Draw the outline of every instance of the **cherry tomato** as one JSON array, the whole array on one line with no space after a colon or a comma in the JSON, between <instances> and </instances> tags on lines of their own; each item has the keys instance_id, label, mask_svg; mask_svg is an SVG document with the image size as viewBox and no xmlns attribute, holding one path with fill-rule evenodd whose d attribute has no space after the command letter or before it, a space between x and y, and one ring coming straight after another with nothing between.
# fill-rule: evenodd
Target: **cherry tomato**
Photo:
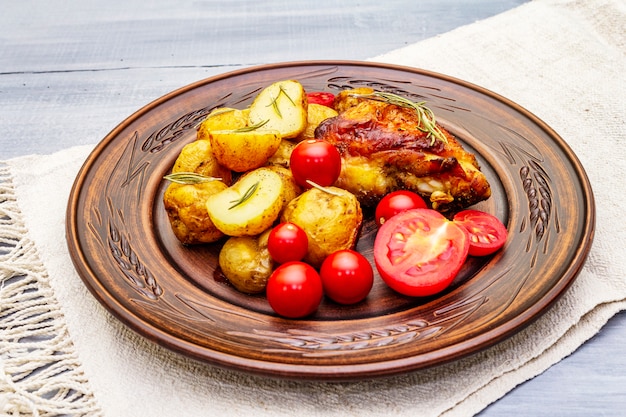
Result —
<instances>
[{"instance_id":1,"label":"cherry tomato","mask_svg":"<svg viewBox=\"0 0 626 417\"><path fill-rule=\"evenodd\" d=\"M464 228L449 220L435 210L427 209L413 209L398 214L387 220L380 228L374 241L374 257L376 266L383 280L395 291L408 296L429 296L437 293L449 286L467 258L469 246L469 237Z\"/></svg>"},{"instance_id":2,"label":"cherry tomato","mask_svg":"<svg viewBox=\"0 0 626 417\"><path fill-rule=\"evenodd\" d=\"M425 201L417 194L413 192L405 190L398 190L390 193L384 196L378 204L375 211L375 215L376 223L380 226L387 220L393 216L407 210L418 208L427 208Z\"/></svg>"},{"instance_id":3,"label":"cherry tomato","mask_svg":"<svg viewBox=\"0 0 626 417\"><path fill-rule=\"evenodd\" d=\"M309 104L312 103L318 104L333 108L335 96L329 92L311 92L307 94L307 99Z\"/></svg>"},{"instance_id":4,"label":"cherry tomato","mask_svg":"<svg viewBox=\"0 0 626 417\"><path fill-rule=\"evenodd\" d=\"M290 167L295 180L297 184L305 188L310 188L311 186L307 181L307 179L321 186L329 186L333 185L339 176L341 169L341 157L337 149L331 143L321 140L310 139L301 142L296 145L291 154L290 161Z\"/></svg>"},{"instance_id":5,"label":"cherry tomato","mask_svg":"<svg viewBox=\"0 0 626 417\"><path fill-rule=\"evenodd\" d=\"M273 310L280 315L289 318L299 318L307 316L316 311L323 297L323 288L320 276L316 270L311 266L303 262L295 261L280 265L272 274L268 280L266 290L266 296L269 303Z\"/></svg>"},{"instance_id":6,"label":"cherry tomato","mask_svg":"<svg viewBox=\"0 0 626 417\"><path fill-rule=\"evenodd\" d=\"M285 222L277 225L271 230L268 239L268 250L273 260L281 264L291 261L301 261L307 253L308 249L308 238L305 231L294 223Z\"/></svg>"},{"instance_id":7,"label":"cherry tomato","mask_svg":"<svg viewBox=\"0 0 626 417\"><path fill-rule=\"evenodd\" d=\"M469 234L469 254L473 256L484 256L492 254L504 246L508 233L506 228L502 222L496 217L488 213L476 210L465 210L458 213L453 217L453 221L466 229Z\"/></svg>"},{"instance_id":8,"label":"cherry tomato","mask_svg":"<svg viewBox=\"0 0 626 417\"><path fill-rule=\"evenodd\" d=\"M330 298L340 304L354 304L366 298L370 291L373 285L373 271L372 267L366 258L361 254L352 250L339 250L326 257L321 266L320 273L325 294Z\"/></svg>"}]
</instances>

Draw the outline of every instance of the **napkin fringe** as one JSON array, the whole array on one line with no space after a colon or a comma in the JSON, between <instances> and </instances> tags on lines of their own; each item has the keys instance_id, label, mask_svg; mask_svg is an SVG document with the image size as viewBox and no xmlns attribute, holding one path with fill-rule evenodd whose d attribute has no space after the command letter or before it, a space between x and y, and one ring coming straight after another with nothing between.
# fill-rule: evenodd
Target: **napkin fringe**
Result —
<instances>
[{"instance_id":1,"label":"napkin fringe","mask_svg":"<svg viewBox=\"0 0 626 417\"><path fill-rule=\"evenodd\" d=\"M51 416L61 415L84 416L101 416L102 412L89 385L68 333L64 315L50 285L47 273L40 259L34 243L29 237L17 201L14 183L9 167L0 163L0 332L3 336L0 340L0 415L18 416Z\"/></svg>"}]
</instances>

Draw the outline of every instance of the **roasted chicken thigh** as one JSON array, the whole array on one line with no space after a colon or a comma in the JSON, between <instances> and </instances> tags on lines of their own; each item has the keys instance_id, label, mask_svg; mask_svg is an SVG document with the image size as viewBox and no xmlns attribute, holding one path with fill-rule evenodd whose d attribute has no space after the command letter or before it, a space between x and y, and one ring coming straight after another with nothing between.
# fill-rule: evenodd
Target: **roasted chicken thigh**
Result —
<instances>
[{"instance_id":1,"label":"roasted chicken thigh","mask_svg":"<svg viewBox=\"0 0 626 417\"><path fill-rule=\"evenodd\" d=\"M466 151L452 134L434 122L434 115L419 103L412 103L394 95L377 94L368 89L343 91L336 98L335 107L339 112L338 116L323 121L315 131L316 138L332 142L342 155L342 171L336 185L353 193L364 206L373 206L385 195L395 190L406 189L419 193L436 209L443 212L466 207L488 198L491 193L490 186L474 155Z\"/></svg>"}]
</instances>

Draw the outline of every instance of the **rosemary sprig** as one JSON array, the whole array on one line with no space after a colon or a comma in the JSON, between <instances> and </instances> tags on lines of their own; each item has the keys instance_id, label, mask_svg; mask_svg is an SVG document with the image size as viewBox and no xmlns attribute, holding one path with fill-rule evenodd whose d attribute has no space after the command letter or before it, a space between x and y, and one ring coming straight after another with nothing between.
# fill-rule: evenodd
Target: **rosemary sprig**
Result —
<instances>
[{"instance_id":1,"label":"rosemary sprig","mask_svg":"<svg viewBox=\"0 0 626 417\"><path fill-rule=\"evenodd\" d=\"M234 203L233 205L228 208L230 210L244 203L253 196L257 189L259 185L259 181L258 181L252 185L244 194L240 199L238 199L230 201L230 203Z\"/></svg>"},{"instance_id":2,"label":"rosemary sprig","mask_svg":"<svg viewBox=\"0 0 626 417\"><path fill-rule=\"evenodd\" d=\"M362 97L380 101L406 108L411 108L417 112L419 123L417 127L422 132L427 133L427 137L432 139L430 145L434 145L435 141L439 140L444 143L447 143L447 139L445 135L437 125L436 122L435 116L431 109L425 106L425 101L419 102L414 102L408 99L392 93L380 92L375 92L368 94L353 94L354 97Z\"/></svg>"},{"instance_id":3,"label":"rosemary sprig","mask_svg":"<svg viewBox=\"0 0 626 417\"><path fill-rule=\"evenodd\" d=\"M250 132L256 130L260 128L269 122L270 119L266 119L268 120L262 121L251 126L247 126L233 130L233 132Z\"/></svg>"},{"instance_id":4,"label":"rosemary sprig","mask_svg":"<svg viewBox=\"0 0 626 417\"><path fill-rule=\"evenodd\" d=\"M197 184L209 182L214 181L221 181L223 178L212 177L196 173L190 172L177 172L164 176L163 178L169 181L180 184Z\"/></svg>"},{"instance_id":5,"label":"rosemary sprig","mask_svg":"<svg viewBox=\"0 0 626 417\"><path fill-rule=\"evenodd\" d=\"M309 180L306 180L306 183L310 185L310 186L326 193L330 194L334 196L340 197L343 195L329 188L330 187L325 187L318 184L313 181Z\"/></svg>"},{"instance_id":6,"label":"rosemary sprig","mask_svg":"<svg viewBox=\"0 0 626 417\"><path fill-rule=\"evenodd\" d=\"M279 117L282 118L282 114L278 106L278 100L282 93L283 94L284 94L292 104L293 106L297 106L296 105L294 101L285 90L282 85L280 86L279 87L279 91L277 95L271 102L268 106L271 105Z\"/></svg>"}]
</instances>

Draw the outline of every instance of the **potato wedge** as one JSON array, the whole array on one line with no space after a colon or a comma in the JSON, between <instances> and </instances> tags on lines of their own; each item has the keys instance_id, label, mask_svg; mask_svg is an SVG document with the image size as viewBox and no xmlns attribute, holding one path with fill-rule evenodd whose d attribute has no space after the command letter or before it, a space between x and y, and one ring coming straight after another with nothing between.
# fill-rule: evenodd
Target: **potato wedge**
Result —
<instances>
[{"instance_id":1,"label":"potato wedge","mask_svg":"<svg viewBox=\"0 0 626 417\"><path fill-rule=\"evenodd\" d=\"M301 227L306 233L309 239L309 250L304 260L314 266L319 267L327 256L338 250L354 248L363 220L363 215L359 202L353 194L345 190L335 187L326 187L331 193L314 188L307 190L288 204L281 217L281 221L286 221L294 223Z\"/></svg>"},{"instance_id":2,"label":"potato wedge","mask_svg":"<svg viewBox=\"0 0 626 417\"><path fill-rule=\"evenodd\" d=\"M264 291L268 280L272 272L274 263L268 249L268 238L271 228L259 236L248 236L232 237L227 240L220 251L218 261L220 268L227 279L235 288L244 293L253 294L259 293Z\"/></svg>"},{"instance_id":3,"label":"potato wedge","mask_svg":"<svg viewBox=\"0 0 626 417\"><path fill-rule=\"evenodd\" d=\"M296 182L291 172L291 170L280 165L268 165L267 169L268 168L279 174L283 182L284 187L282 196L283 206L283 210L290 201L294 199L301 194L303 190Z\"/></svg>"},{"instance_id":4,"label":"potato wedge","mask_svg":"<svg viewBox=\"0 0 626 417\"><path fill-rule=\"evenodd\" d=\"M227 185L220 181L211 181L197 184L188 184L170 183L165 192L163 198L164 205L173 231L177 239L185 245L189 245L215 242L225 235L215 227L208 214L206 204L208 197L227 189Z\"/></svg>"},{"instance_id":5,"label":"potato wedge","mask_svg":"<svg viewBox=\"0 0 626 417\"><path fill-rule=\"evenodd\" d=\"M232 181L232 174L231 170L219 164L212 151L210 141L206 140L197 140L184 146L176 160L172 169L172 173L189 172L216 178L220 178L225 184L230 185Z\"/></svg>"},{"instance_id":6,"label":"potato wedge","mask_svg":"<svg viewBox=\"0 0 626 417\"><path fill-rule=\"evenodd\" d=\"M210 140L214 156L220 164L236 172L243 172L255 169L262 166L267 162L268 158L274 154L279 147L281 140L280 134L275 130L256 129L254 130L222 130L209 132Z\"/></svg>"},{"instance_id":7,"label":"potato wedge","mask_svg":"<svg viewBox=\"0 0 626 417\"><path fill-rule=\"evenodd\" d=\"M280 175L268 168L263 167L249 172L244 175L234 184L225 190L209 197L206 203L207 211L211 219L217 228L225 234L231 236L252 236L257 235L269 228L278 217L282 209L284 185Z\"/></svg>"},{"instance_id":8,"label":"potato wedge","mask_svg":"<svg viewBox=\"0 0 626 417\"><path fill-rule=\"evenodd\" d=\"M298 136L298 141L315 138L315 130L320 123L325 120L329 118L336 117L339 113L330 107L314 103L309 103L307 111L307 125L305 129L299 137Z\"/></svg>"},{"instance_id":9,"label":"potato wedge","mask_svg":"<svg viewBox=\"0 0 626 417\"><path fill-rule=\"evenodd\" d=\"M209 139L209 132L216 130L236 130L247 126L248 122L248 109L242 110L224 107L213 110L201 123L198 128L197 135L197 139Z\"/></svg>"},{"instance_id":10,"label":"potato wedge","mask_svg":"<svg viewBox=\"0 0 626 417\"><path fill-rule=\"evenodd\" d=\"M250 106L249 119L249 124L253 125L265 123L264 128L278 130L282 138L294 138L300 135L306 127L307 123L307 104L306 93L303 87L299 82L292 80L285 80L271 84L260 92Z\"/></svg>"}]
</instances>

